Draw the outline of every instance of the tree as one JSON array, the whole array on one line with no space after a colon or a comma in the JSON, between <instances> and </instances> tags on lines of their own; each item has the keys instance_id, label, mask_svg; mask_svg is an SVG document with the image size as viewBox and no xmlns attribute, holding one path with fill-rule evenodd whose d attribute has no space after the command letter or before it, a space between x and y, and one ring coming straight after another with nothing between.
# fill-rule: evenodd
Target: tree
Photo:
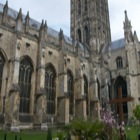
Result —
<instances>
[{"instance_id":1,"label":"tree","mask_svg":"<svg viewBox=\"0 0 140 140\"><path fill-rule=\"evenodd\" d=\"M140 105L135 105L137 106L133 109L133 113L136 119L140 122Z\"/></svg>"}]
</instances>

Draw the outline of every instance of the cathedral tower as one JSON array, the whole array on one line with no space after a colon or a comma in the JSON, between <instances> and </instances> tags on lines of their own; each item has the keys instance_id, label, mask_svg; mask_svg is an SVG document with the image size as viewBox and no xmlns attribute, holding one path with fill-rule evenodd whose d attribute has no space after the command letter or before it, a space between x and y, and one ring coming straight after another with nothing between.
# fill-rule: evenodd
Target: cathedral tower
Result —
<instances>
[{"instance_id":1,"label":"cathedral tower","mask_svg":"<svg viewBox=\"0 0 140 140\"><path fill-rule=\"evenodd\" d=\"M91 48L94 51L99 52L101 48L102 45L106 43L110 43L111 39L110 28L109 15L108 4L108 0L71 0L71 36L74 40L78 40L86 46Z\"/></svg>"}]
</instances>

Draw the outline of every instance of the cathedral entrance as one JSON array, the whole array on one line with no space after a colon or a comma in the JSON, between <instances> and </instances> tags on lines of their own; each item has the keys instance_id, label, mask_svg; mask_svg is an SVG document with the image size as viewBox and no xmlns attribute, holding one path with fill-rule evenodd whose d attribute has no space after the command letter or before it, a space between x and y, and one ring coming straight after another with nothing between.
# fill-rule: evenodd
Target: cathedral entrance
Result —
<instances>
[{"instance_id":1,"label":"cathedral entrance","mask_svg":"<svg viewBox=\"0 0 140 140\"><path fill-rule=\"evenodd\" d=\"M122 77L118 77L115 83L115 93L111 100L110 101L112 109L115 113L116 114L116 118L119 124L120 124L123 120L126 124L128 120L128 102L133 100L133 98L132 97L128 97L127 92L127 87L126 82Z\"/></svg>"}]
</instances>

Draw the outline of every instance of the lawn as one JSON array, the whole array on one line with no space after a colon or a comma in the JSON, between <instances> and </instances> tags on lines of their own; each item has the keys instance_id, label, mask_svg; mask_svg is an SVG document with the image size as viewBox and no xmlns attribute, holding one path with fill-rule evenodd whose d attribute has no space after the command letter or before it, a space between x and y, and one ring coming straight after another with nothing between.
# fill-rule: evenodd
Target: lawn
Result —
<instances>
[{"instance_id":1,"label":"lawn","mask_svg":"<svg viewBox=\"0 0 140 140\"><path fill-rule=\"evenodd\" d=\"M17 136L17 140L19 140L21 139L19 138L23 138L20 140L42 140L46 140L47 138L47 132L36 132L38 131L34 132L29 132L31 131L27 132L29 131L25 132L17 132L19 133L12 132L8 132L0 131L0 140L4 140L4 135L6 134L7 139L5 140L15 140L15 136Z\"/></svg>"},{"instance_id":2,"label":"lawn","mask_svg":"<svg viewBox=\"0 0 140 140\"><path fill-rule=\"evenodd\" d=\"M126 127L125 129L127 140L137 140L138 138L138 134L140 134L140 126L132 126L130 127Z\"/></svg>"}]
</instances>

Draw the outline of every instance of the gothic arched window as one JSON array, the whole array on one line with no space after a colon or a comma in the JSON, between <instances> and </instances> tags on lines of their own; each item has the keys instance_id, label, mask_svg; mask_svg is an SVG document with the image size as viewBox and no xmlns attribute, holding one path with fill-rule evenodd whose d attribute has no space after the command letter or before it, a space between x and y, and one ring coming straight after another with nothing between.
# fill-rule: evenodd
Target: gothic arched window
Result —
<instances>
[{"instance_id":1,"label":"gothic arched window","mask_svg":"<svg viewBox=\"0 0 140 140\"><path fill-rule=\"evenodd\" d=\"M117 69L118 68L122 68L123 66L122 57L118 57L116 60Z\"/></svg>"},{"instance_id":2,"label":"gothic arched window","mask_svg":"<svg viewBox=\"0 0 140 140\"><path fill-rule=\"evenodd\" d=\"M117 77L115 84L115 88L114 86L115 90L115 98L119 99L122 98L122 99L127 97L128 96L127 93L127 84L125 80L124 81L123 77L119 76L120 77ZM123 113L127 114L128 113L127 102L123 102L122 106L123 104ZM117 111L115 112L119 113L119 106L117 103L116 109ZM119 97L120 92L119 94L119 88L121 88L121 97Z\"/></svg>"},{"instance_id":3,"label":"gothic arched window","mask_svg":"<svg viewBox=\"0 0 140 140\"><path fill-rule=\"evenodd\" d=\"M97 87L98 97L99 101L101 97L100 96L100 84L98 78L97 80Z\"/></svg>"},{"instance_id":4,"label":"gothic arched window","mask_svg":"<svg viewBox=\"0 0 140 140\"><path fill-rule=\"evenodd\" d=\"M67 86L68 90L69 102L69 114L72 115L73 115L74 103L74 94L73 81L73 77L71 72L69 70L67 73Z\"/></svg>"},{"instance_id":5,"label":"gothic arched window","mask_svg":"<svg viewBox=\"0 0 140 140\"><path fill-rule=\"evenodd\" d=\"M20 103L19 112L22 113L29 113L30 109L30 99L31 85L31 81L33 69L33 67L29 59L27 58L23 58L25 59L22 59L20 63L19 78L20 94Z\"/></svg>"},{"instance_id":6,"label":"gothic arched window","mask_svg":"<svg viewBox=\"0 0 140 140\"><path fill-rule=\"evenodd\" d=\"M88 82L86 76L85 75L83 76L84 80L84 94L86 98L86 108L87 116L89 114L88 103Z\"/></svg>"},{"instance_id":7,"label":"gothic arched window","mask_svg":"<svg viewBox=\"0 0 140 140\"><path fill-rule=\"evenodd\" d=\"M78 11L78 15L81 15L81 0L78 0L78 9L77 7Z\"/></svg>"},{"instance_id":8,"label":"gothic arched window","mask_svg":"<svg viewBox=\"0 0 140 140\"><path fill-rule=\"evenodd\" d=\"M90 43L90 35L89 30L86 25L85 30L85 40L87 45L91 44Z\"/></svg>"},{"instance_id":9,"label":"gothic arched window","mask_svg":"<svg viewBox=\"0 0 140 140\"><path fill-rule=\"evenodd\" d=\"M85 10L86 12L88 8L87 4L87 0L85 0Z\"/></svg>"},{"instance_id":10,"label":"gothic arched window","mask_svg":"<svg viewBox=\"0 0 140 140\"><path fill-rule=\"evenodd\" d=\"M47 102L46 107L47 105L46 109L46 113L49 114L55 114L55 100L56 96L55 85L56 74L54 69L52 65L50 65L46 67L45 72L45 86L46 94Z\"/></svg>"},{"instance_id":11,"label":"gothic arched window","mask_svg":"<svg viewBox=\"0 0 140 140\"><path fill-rule=\"evenodd\" d=\"M78 37L80 43L82 40L81 30L79 28L78 31Z\"/></svg>"},{"instance_id":12,"label":"gothic arched window","mask_svg":"<svg viewBox=\"0 0 140 140\"><path fill-rule=\"evenodd\" d=\"M4 62L4 58L2 54L0 52L0 91L1 93L2 81L3 72Z\"/></svg>"}]
</instances>

